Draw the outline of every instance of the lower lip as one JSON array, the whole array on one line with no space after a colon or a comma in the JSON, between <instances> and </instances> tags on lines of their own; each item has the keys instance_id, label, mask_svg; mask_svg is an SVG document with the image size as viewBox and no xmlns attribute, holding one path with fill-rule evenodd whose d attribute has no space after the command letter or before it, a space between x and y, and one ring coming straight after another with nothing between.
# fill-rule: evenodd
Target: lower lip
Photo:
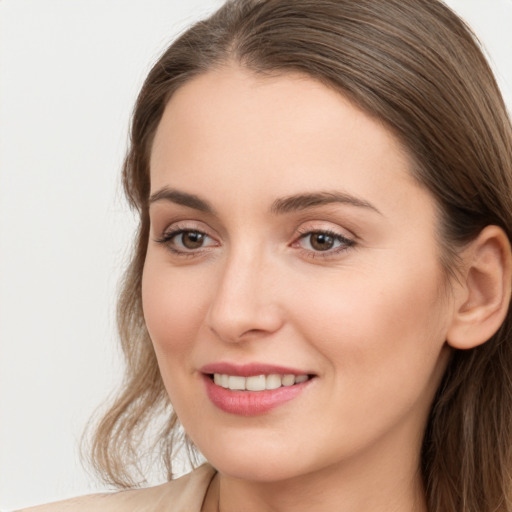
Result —
<instances>
[{"instance_id":1,"label":"lower lip","mask_svg":"<svg viewBox=\"0 0 512 512\"><path fill-rule=\"evenodd\" d=\"M206 385L207 395L213 404L223 411L232 414L244 416L252 416L265 413L295 398L308 386L312 379L302 383L289 386L285 386L272 390L267 390L255 392L251 391L237 391L224 388L215 384L209 376L204 375L204 380Z\"/></svg>"}]
</instances>

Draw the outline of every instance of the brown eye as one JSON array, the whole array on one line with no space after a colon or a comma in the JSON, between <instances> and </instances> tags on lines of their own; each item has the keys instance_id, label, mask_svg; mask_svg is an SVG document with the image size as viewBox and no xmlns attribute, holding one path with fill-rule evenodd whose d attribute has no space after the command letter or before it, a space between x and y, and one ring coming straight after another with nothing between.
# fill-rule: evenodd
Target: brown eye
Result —
<instances>
[{"instance_id":1,"label":"brown eye","mask_svg":"<svg viewBox=\"0 0 512 512\"><path fill-rule=\"evenodd\" d=\"M198 249L202 247L204 243L206 236L205 234L200 232L194 231L185 231L180 234L176 235L176 239L180 240L183 247L190 250Z\"/></svg>"},{"instance_id":2,"label":"brown eye","mask_svg":"<svg viewBox=\"0 0 512 512\"><path fill-rule=\"evenodd\" d=\"M345 237L338 233L327 231L312 231L303 234L297 242L298 245L312 254L317 253L326 253L326 255L333 255L346 249L354 245L354 241Z\"/></svg>"},{"instance_id":3,"label":"brown eye","mask_svg":"<svg viewBox=\"0 0 512 512\"><path fill-rule=\"evenodd\" d=\"M333 248L335 242L335 238L329 234L323 233L313 233L309 235L310 237L310 244L312 248L317 251L325 251Z\"/></svg>"},{"instance_id":4,"label":"brown eye","mask_svg":"<svg viewBox=\"0 0 512 512\"><path fill-rule=\"evenodd\" d=\"M168 232L160 239L155 241L167 247L172 252L176 254L189 255L200 253L202 250L218 246L218 242L207 234L203 232L191 229L178 229Z\"/></svg>"}]
</instances>

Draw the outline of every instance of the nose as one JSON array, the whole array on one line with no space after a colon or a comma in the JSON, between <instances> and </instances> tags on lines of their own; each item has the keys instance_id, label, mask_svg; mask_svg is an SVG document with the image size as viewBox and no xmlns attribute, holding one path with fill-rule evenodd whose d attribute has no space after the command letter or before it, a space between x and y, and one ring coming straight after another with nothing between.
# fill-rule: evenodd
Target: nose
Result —
<instances>
[{"instance_id":1,"label":"nose","mask_svg":"<svg viewBox=\"0 0 512 512\"><path fill-rule=\"evenodd\" d=\"M237 255L233 254L227 258L219 275L213 298L208 311L207 320L208 327L217 337L226 342L235 343L245 340L265 337L279 330L284 322L284 316L277 300L279 281L271 263L265 260L261 255L242 253Z\"/></svg>"}]
</instances>

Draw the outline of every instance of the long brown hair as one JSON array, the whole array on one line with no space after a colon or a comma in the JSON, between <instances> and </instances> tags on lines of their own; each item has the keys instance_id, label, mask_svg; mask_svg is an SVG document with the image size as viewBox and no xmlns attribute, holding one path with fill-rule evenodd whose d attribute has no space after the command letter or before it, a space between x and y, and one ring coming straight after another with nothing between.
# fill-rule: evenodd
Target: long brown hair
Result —
<instances>
[{"instance_id":1,"label":"long brown hair","mask_svg":"<svg viewBox=\"0 0 512 512\"><path fill-rule=\"evenodd\" d=\"M512 240L512 130L507 111L491 71L472 32L447 6L436 0L232 0L207 19L194 25L170 46L151 70L139 94L133 117L130 146L122 175L128 200L141 216L131 263L126 273L118 309L119 332L126 361L126 376L122 390L98 425L92 448L94 464L107 480L121 487L134 484L132 473L144 474L138 464L145 431L156 441L150 446L172 478L171 464L179 430L160 376L152 345L145 327L141 303L141 279L148 236L149 158L152 140L168 99L178 88L200 74L231 61L259 74L303 73L340 92L367 113L383 122L399 139L413 158L413 176L433 194L440 211L439 239L444 269L452 273L458 249L490 224L499 225ZM482 346L466 351L455 351L433 404L424 438L421 466L430 512L511 512L512 388L512 317L511 310L498 332ZM157 419L160 427L149 427Z\"/></svg>"}]
</instances>

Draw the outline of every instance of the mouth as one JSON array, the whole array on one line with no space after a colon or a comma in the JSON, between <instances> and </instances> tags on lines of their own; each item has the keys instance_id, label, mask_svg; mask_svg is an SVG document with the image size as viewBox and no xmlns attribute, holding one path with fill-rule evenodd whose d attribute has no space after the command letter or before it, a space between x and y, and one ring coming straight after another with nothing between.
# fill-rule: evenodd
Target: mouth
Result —
<instances>
[{"instance_id":1,"label":"mouth","mask_svg":"<svg viewBox=\"0 0 512 512\"><path fill-rule=\"evenodd\" d=\"M303 374L296 375L294 374L264 374L249 376L231 375L224 373L215 373L207 375L217 386L234 391L249 391L258 392L278 389L282 387L288 387L303 383L313 378L313 375Z\"/></svg>"},{"instance_id":2,"label":"mouth","mask_svg":"<svg viewBox=\"0 0 512 512\"><path fill-rule=\"evenodd\" d=\"M248 416L261 415L297 398L307 391L317 376L313 374L294 369L262 364L234 365L227 363L216 363L202 368L201 372L206 386L206 394L215 407L227 413L242 416Z\"/></svg>"}]
</instances>

